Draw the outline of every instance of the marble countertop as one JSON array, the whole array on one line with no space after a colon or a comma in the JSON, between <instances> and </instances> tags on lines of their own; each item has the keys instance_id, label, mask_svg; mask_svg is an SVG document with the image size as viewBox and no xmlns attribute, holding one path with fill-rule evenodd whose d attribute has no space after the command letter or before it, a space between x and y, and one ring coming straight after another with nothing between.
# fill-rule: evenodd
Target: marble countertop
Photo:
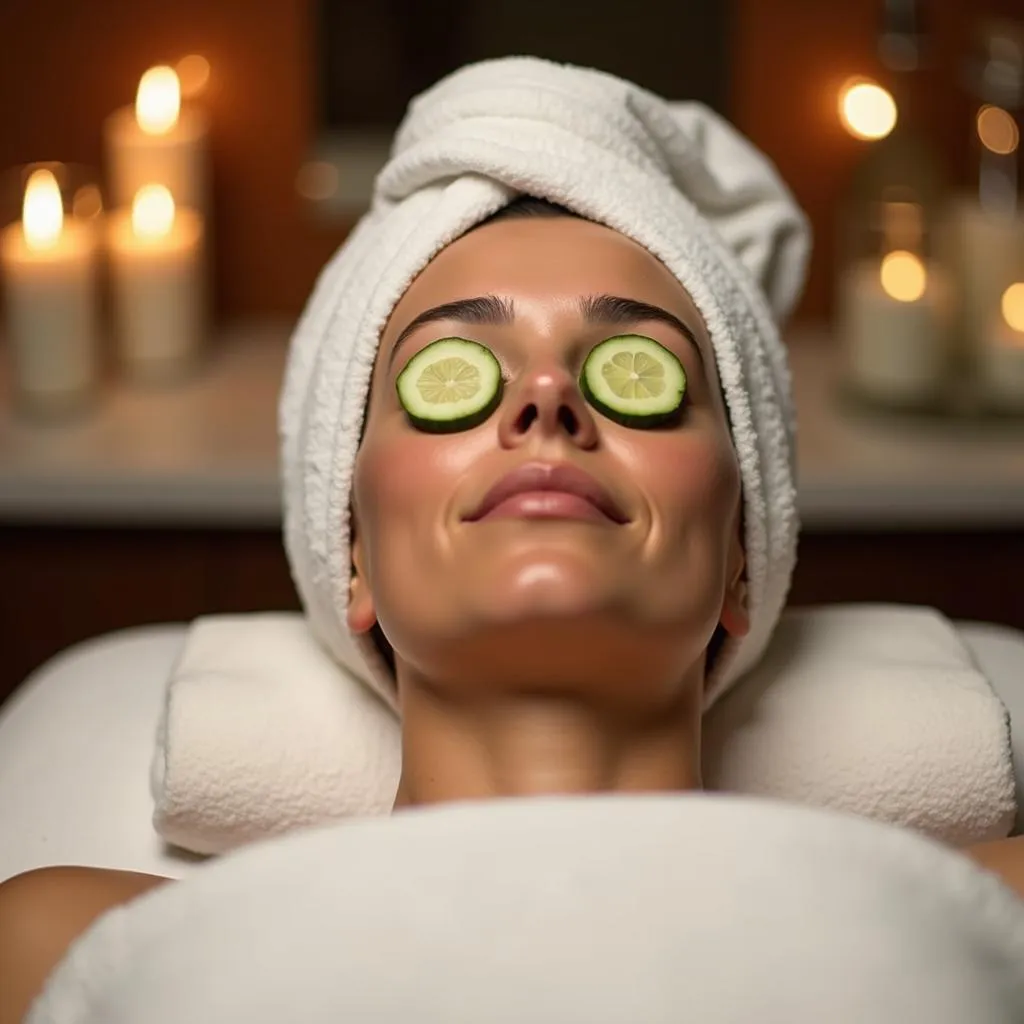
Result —
<instances>
[{"instance_id":1,"label":"marble countertop","mask_svg":"<svg viewBox=\"0 0 1024 1024\"><path fill-rule=\"evenodd\" d=\"M290 324L260 323L223 331L204 366L191 380L163 389L110 385L90 414L62 422L33 421L18 415L11 405L6 350L0 347L0 519L9 522L112 525L274 527L280 524L276 404ZM805 527L814 530L910 529L1024 527L1024 422L953 423L947 420L880 416L859 411L838 399L836 347L819 331L793 332L789 346L799 420L799 504Z\"/></svg>"}]
</instances>

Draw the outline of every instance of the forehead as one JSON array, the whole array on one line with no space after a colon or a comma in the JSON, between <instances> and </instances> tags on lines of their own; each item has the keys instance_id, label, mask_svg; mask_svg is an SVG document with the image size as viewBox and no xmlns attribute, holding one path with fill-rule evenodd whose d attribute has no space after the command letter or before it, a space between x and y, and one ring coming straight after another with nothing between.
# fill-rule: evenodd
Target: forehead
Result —
<instances>
[{"instance_id":1,"label":"forehead","mask_svg":"<svg viewBox=\"0 0 1024 1024\"><path fill-rule=\"evenodd\" d=\"M511 298L518 305L534 305L552 313L558 308L575 309L576 300L583 295L610 294L639 300L669 309L692 328L707 356L711 355L704 323L685 289L665 266L638 243L609 228L574 217L511 219L490 224L467 233L440 252L415 279L394 309L382 339L386 349L409 320L425 309L460 298L489 294Z\"/></svg>"}]
</instances>

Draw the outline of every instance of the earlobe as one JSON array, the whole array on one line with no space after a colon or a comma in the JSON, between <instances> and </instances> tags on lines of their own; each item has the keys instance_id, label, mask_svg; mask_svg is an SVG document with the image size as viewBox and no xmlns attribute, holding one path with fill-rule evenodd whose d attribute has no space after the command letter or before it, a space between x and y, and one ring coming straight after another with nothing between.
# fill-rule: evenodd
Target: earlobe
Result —
<instances>
[{"instance_id":1,"label":"earlobe","mask_svg":"<svg viewBox=\"0 0 1024 1024\"><path fill-rule=\"evenodd\" d=\"M750 630L750 619L747 595L747 584L744 578L740 578L729 588L726 594L720 618L721 625L732 637L739 638L747 635Z\"/></svg>"},{"instance_id":2,"label":"earlobe","mask_svg":"<svg viewBox=\"0 0 1024 1024\"><path fill-rule=\"evenodd\" d=\"M354 633L359 634L368 632L376 622L376 617L372 601L368 589L362 581L353 577L350 586L349 602L346 611L346 619L349 630Z\"/></svg>"},{"instance_id":3,"label":"earlobe","mask_svg":"<svg viewBox=\"0 0 1024 1024\"><path fill-rule=\"evenodd\" d=\"M746 578L746 559L738 533L733 541L731 556L732 564L720 618L721 625L732 637L739 638L747 635L750 630L750 620L748 596L748 586Z\"/></svg>"},{"instance_id":4,"label":"earlobe","mask_svg":"<svg viewBox=\"0 0 1024 1024\"><path fill-rule=\"evenodd\" d=\"M376 623L375 608L365 572L362 548L357 541L353 541L351 572L349 586L349 598L346 610L346 620L348 628L352 633L359 634L368 632Z\"/></svg>"}]
</instances>

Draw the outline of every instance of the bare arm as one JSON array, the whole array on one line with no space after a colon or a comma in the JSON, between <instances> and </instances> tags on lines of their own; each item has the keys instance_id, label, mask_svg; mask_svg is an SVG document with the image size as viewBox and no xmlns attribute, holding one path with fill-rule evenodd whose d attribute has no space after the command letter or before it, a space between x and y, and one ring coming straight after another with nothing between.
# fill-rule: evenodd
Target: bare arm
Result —
<instances>
[{"instance_id":1,"label":"bare arm","mask_svg":"<svg viewBox=\"0 0 1024 1024\"><path fill-rule=\"evenodd\" d=\"M962 851L981 866L993 872L1019 896L1024 897L1024 835L975 845Z\"/></svg>"},{"instance_id":2,"label":"bare arm","mask_svg":"<svg viewBox=\"0 0 1024 1024\"><path fill-rule=\"evenodd\" d=\"M79 867L50 867L23 873L0 884L0 1024L19 1024L48 977L76 938L105 911L130 900L169 880L160 877L131 872Z\"/></svg>"}]
</instances>

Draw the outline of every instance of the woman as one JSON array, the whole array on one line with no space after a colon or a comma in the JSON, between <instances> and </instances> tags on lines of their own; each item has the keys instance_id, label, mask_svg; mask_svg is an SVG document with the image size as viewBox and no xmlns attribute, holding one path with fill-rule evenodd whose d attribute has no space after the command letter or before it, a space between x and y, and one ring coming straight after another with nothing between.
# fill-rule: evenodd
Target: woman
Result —
<instances>
[{"instance_id":1,"label":"woman","mask_svg":"<svg viewBox=\"0 0 1024 1024\"><path fill-rule=\"evenodd\" d=\"M462 799L558 793L682 791L701 788L700 718L722 654L751 632L750 574L744 544L743 476L710 329L689 291L661 260L628 235L552 203L526 197L479 221L436 253L397 299L380 334L351 481L352 544L344 623L352 636L372 645L397 691L402 713L403 765L395 808ZM0 1024L18 1021L71 941L103 912L165 882L162 878L85 868L50 868L20 876L0 886ZM586 375L610 338L631 338L628 372L651 366L677 383L676 396L655 411L595 390L614 368L599 362L596 382ZM1024 893L1024 857L1015 839L969 852ZM470 379L474 389L494 371L494 394L480 400L428 391L440 366L443 388ZM431 348L455 337L456 348ZM292 537L293 564L303 560Z\"/></svg>"}]
</instances>

